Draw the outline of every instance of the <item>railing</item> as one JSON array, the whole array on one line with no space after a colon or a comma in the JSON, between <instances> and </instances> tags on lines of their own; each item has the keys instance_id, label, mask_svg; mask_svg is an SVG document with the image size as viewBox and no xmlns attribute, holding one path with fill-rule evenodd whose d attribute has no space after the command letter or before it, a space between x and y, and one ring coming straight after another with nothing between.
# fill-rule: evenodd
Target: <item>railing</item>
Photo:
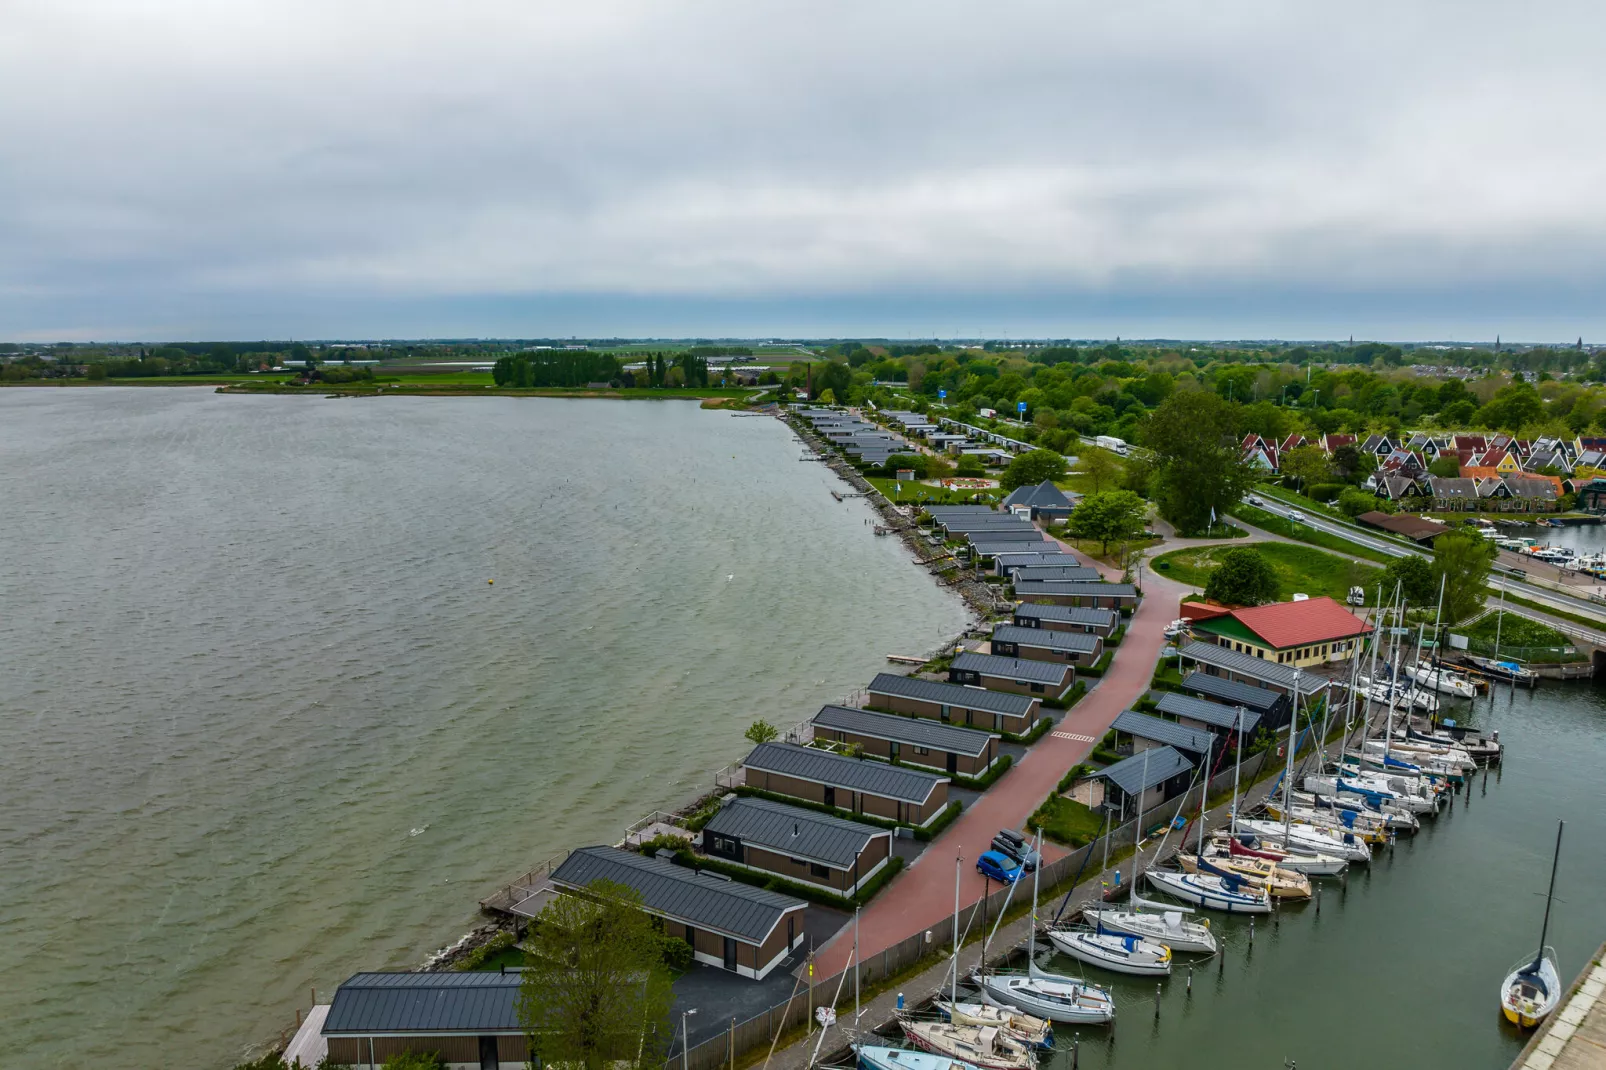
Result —
<instances>
[{"instance_id":1,"label":"railing","mask_svg":"<svg viewBox=\"0 0 1606 1070\"><path fill-rule=\"evenodd\" d=\"M515 905L547 885L551 874L567 857L568 851L553 856L534 869L525 873L480 902L481 908L508 911Z\"/></svg>"},{"instance_id":2,"label":"railing","mask_svg":"<svg viewBox=\"0 0 1606 1070\"><path fill-rule=\"evenodd\" d=\"M745 784L745 768L742 762L734 762L719 770L714 775L714 782L716 787L730 790Z\"/></svg>"}]
</instances>

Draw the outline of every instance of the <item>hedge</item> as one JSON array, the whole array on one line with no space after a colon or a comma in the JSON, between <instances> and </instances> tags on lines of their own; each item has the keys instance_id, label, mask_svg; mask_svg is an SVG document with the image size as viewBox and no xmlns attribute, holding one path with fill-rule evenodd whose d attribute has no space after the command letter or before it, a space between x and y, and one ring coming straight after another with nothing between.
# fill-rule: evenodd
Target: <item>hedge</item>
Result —
<instances>
[{"instance_id":1,"label":"hedge","mask_svg":"<svg viewBox=\"0 0 1606 1070\"><path fill-rule=\"evenodd\" d=\"M1107 670L1113 659L1113 651L1106 650L1094 664L1086 666L1080 666L1076 669L1079 675L1087 677L1101 677Z\"/></svg>"},{"instance_id":2,"label":"hedge","mask_svg":"<svg viewBox=\"0 0 1606 1070\"><path fill-rule=\"evenodd\" d=\"M822 887L792 880L697 853L687 847L675 851L675 863L687 868L712 871L727 876L739 882L774 892L841 909L851 909L866 902L903 868L905 862L901 856L891 855L886 866L852 897L844 896Z\"/></svg>"},{"instance_id":3,"label":"hedge","mask_svg":"<svg viewBox=\"0 0 1606 1070\"><path fill-rule=\"evenodd\" d=\"M962 809L962 805L959 800L951 800L928 826L913 826L913 833L916 839L927 841L932 840L950 825L958 816Z\"/></svg>"},{"instance_id":4,"label":"hedge","mask_svg":"<svg viewBox=\"0 0 1606 1070\"><path fill-rule=\"evenodd\" d=\"M1121 625L1104 641L1107 649L1119 647L1127 631L1127 625Z\"/></svg>"},{"instance_id":5,"label":"hedge","mask_svg":"<svg viewBox=\"0 0 1606 1070\"><path fill-rule=\"evenodd\" d=\"M1071 709L1086 693L1087 689L1086 685L1082 680L1078 680L1064 699L1044 699L1041 704L1047 708L1060 709ZM1029 742L1041 737L1041 732L1037 731L1031 740L1013 740L1017 742Z\"/></svg>"},{"instance_id":6,"label":"hedge","mask_svg":"<svg viewBox=\"0 0 1606 1070\"><path fill-rule=\"evenodd\" d=\"M996 758L988 772L979 778L975 778L956 773L950 775L951 782L957 786L971 790L984 791L993 785L1013 764L1013 755L1003 755Z\"/></svg>"},{"instance_id":7,"label":"hedge","mask_svg":"<svg viewBox=\"0 0 1606 1070\"><path fill-rule=\"evenodd\" d=\"M1051 718L1042 717L1025 733L1018 734L1006 732L1000 732L1001 738L1008 742L1025 745L1034 743L1050 730L1054 723Z\"/></svg>"}]
</instances>

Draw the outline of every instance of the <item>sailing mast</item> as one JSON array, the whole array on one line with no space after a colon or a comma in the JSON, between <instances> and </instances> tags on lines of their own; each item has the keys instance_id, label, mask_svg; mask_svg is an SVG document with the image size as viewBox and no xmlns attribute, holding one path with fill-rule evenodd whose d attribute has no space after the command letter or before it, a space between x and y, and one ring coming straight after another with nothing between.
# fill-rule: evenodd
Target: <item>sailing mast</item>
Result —
<instances>
[{"instance_id":1,"label":"sailing mast","mask_svg":"<svg viewBox=\"0 0 1606 1070\"><path fill-rule=\"evenodd\" d=\"M1210 731L1207 735L1207 746L1201 786L1201 797L1197 854L1201 862L1204 858L1205 848L1204 836L1207 816L1208 794L1211 776L1211 750L1214 739L1214 733Z\"/></svg>"},{"instance_id":2,"label":"sailing mast","mask_svg":"<svg viewBox=\"0 0 1606 1070\"><path fill-rule=\"evenodd\" d=\"M1241 755L1243 739L1243 723L1244 707L1240 705L1237 709L1234 723L1237 740L1235 753L1233 799L1229 817L1229 830L1231 838L1236 839L1236 821L1240 781Z\"/></svg>"},{"instance_id":3,"label":"sailing mast","mask_svg":"<svg viewBox=\"0 0 1606 1070\"><path fill-rule=\"evenodd\" d=\"M1284 832L1283 843L1287 845L1290 832L1292 811L1291 798L1295 737L1299 708L1299 690L1300 674L1296 667L1294 677L1293 706L1291 712L1287 746L1286 765L1284 776L1284 798L1283 802L1284 820Z\"/></svg>"},{"instance_id":4,"label":"sailing mast","mask_svg":"<svg viewBox=\"0 0 1606 1070\"><path fill-rule=\"evenodd\" d=\"M1548 930L1548 924L1554 892L1554 887L1559 861L1559 852L1565 821L1558 821L1558 829L1551 876L1547 893L1547 899L1538 950L1534 962L1529 966L1530 971L1537 970L1543 957Z\"/></svg>"},{"instance_id":5,"label":"sailing mast","mask_svg":"<svg viewBox=\"0 0 1606 1070\"><path fill-rule=\"evenodd\" d=\"M1502 576L1500 582L1500 595L1499 608L1497 612L1497 625L1493 656L1494 661L1498 662L1501 633L1503 623L1504 607L1506 591L1506 577ZM1516 677L1513 677L1513 684Z\"/></svg>"},{"instance_id":6,"label":"sailing mast","mask_svg":"<svg viewBox=\"0 0 1606 1070\"><path fill-rule=\"evenodd\" d=\"M950 997L950 1013L957 1002L957 976L959 968L960 933L959 927L960 889L963 855L961 851L956 854L956 864L953 927L953 972Z\"/></svg>"},{"instance_id":7,"label":"sailing mast","mask_svg":"<svg viewBox=\"0 0 1606 1070\"><path fill-rule=\"evenodd\" d=\"M1136 895L1139 887L1139 867L1141 863L1141 843L1143 827L1142 818L1147 787L1141 788L1138 797L1137 817L1134 833L1134 866L1132 882L1132 895ZM1150 757L1148 748L1145 748L1142 769L1142 783L1146 785Z\"/></svg>"}]
</instances>

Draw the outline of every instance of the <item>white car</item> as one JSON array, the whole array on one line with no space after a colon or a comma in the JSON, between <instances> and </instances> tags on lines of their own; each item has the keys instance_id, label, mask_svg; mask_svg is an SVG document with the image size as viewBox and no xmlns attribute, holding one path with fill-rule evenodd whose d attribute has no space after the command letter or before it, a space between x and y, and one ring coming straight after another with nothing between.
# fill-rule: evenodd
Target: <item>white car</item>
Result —
<instances>
[{"instance_id":1,"label":"white car","mask_svg":"<svg viewBox=\"0 0 1606 1070\"><path fill-rule=\"evenodd\" d=\"M1289 520L1298 523L1306 523L1306 517L1303 513L1297 510L1290 510L1286 515Z\"/></svg>"},{"instance_id":2,"label":"white car","mask_svg":"<svg viewBox=\"0 0 1606 1070\"><path fill-rule=\"evenodd\" d=\"M1174 639L1188 632L1191 622L1185 618L1180 618L1167 625L1163 632L1163 638L1169 640Z\"/></svg>"},{"instance_id":3,"label":"white car","mask_svg":"<svg viewBox=\"0 0 1606 1070\"><path fill-rule=\"evenodd\" d=\"M1265 503L1263 499L1255 495L1248 495L1246 501L1250 504L1257 507L1264 506Z\"/></svg>"}]
</instances>

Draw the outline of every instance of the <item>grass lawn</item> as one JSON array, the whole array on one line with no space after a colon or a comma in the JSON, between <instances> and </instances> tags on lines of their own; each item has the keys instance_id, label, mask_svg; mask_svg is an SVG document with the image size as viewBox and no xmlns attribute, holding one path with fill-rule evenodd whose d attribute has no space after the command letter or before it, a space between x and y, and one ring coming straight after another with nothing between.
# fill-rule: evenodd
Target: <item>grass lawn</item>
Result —
<instances>
[{"instance_id":1,"label":"grass lawn","mask_svg":"<svg viewBox=\"0 0 1606 1070\"><path fill-rule=\"evenodd\" d=\"M515 968L521 968L527 965L527 955L524 950L516 946L509 946L501 949L488 956L477 966L472 968L477 971L498 972L504 967Z\"/></svg>"},{"instance_id":2,"label":"grass lawn","mask_svg":"<svg viewBox=\"0 0 1606 1070\"><path fill-rule=\"evenodd\" d=\"M888 477L867 477L868 481L888 498L896 502L921 502L934 505L953 504L966 504L974 502L991 503L1002 497L1004 493L996 488L978 490L970 489L952 489L915 482L899 483L896 479Z\"/></svg>"},{"instance_id":3,"label":"grass lawn","mask_svg":"<svg viewBox=\"0 0 1606 1070\"><path fill-rule=\"evenodd\" d=\"M1566 647L1570 642L1566 636L1551 627L1524 617L1498 611L1486 615L1463 632L1469 638L1493 643L1498 626L1502 646L1517 647Z\"/></svg>"},{"instance_id":4,"label":"grass lawn","mask_svg":"<svg viewBox=\"0 0 1606 1070\"><path fill-rule=\"evenodd\" d=\"M1028 820L1028 830L1041 829L1045 837L1067 846L1079 847L1098 838L1104 818L1083 804L1059 795L1051 795Z\"/></svg>"},{"instance_id":5,"label":"grass lawn","mask_svg":"<svg viewBox=\"0 0 1606 1070\"><path fill-rule=\"evenodd\" d=\"M1342 602L1351 586L1372 587L1381 578L1381 569L1346 560L1313 547L1280 543L1257 543L1252 545L1271 565L1278 579L1277 599L1285 602L1296 592L1314 596L1328 595ZM1195 548L1173 551L1155 559L1151 567L1170 578L1200 588L1204 587L1221 554L1232 546Z\"/></svg>"},{"instance_id":6,"label":"grass lawn","mask_svg":"<svg viewBox=\"0 0 1606 1070\"><path fill-rule=\"evenodd\" d=\"M1240 504L1231 510L1232 515L1264 531L1350 555L1384 563L1390 562L1394 558L1385 552L1352 542L1342 537L1295 523L1284 518L1246 504Z\"/></svg>"}]
</instances>

